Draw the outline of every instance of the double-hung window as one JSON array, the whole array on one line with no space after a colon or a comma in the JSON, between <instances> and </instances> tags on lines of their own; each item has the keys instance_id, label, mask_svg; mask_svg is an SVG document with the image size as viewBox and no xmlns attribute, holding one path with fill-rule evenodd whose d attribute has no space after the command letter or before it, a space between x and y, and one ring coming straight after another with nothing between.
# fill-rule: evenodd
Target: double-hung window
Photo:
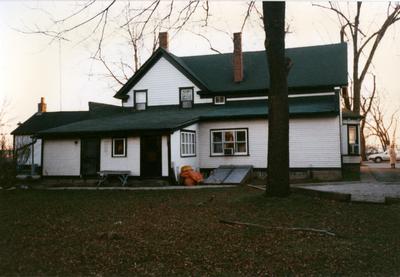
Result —
<instances>
[{"instance_id":1,"label":"double-hung window","mask_svg":"<svg viewBox=\"0 0 400 277\"><path fill-rule=\"evenodd\" d=\"M348 125L348 154L351 155L359 155L359 151L358 132L358 125Z\"/></svg>"},{"instance_id":2,"label":"double-hung window","mask_svg":"<svg viewBox=\"0 0 400 277\"><path fill-rule=\"evenodd\" d=\"M227 130L211 130L211 156L217 156L248 155L248 129L231 129Z\"/></svg>"},{"instance_id":3,"label":"double-hung window","mask_svg":"<svg viewBox=\"0 0 400 277\"><path fill-rule=\"evenodd\" d=\"M147 90L135 90L134 93L134 97L135 109L138 110L145 110L147 106Z\"/></svg>"},{"instance_id":4,"label":"double-hung window","mask_svg":"<svg viewBox=\"0 0 400 277\"><path fill-rule=\"evenodd\" d=\"M193 92L194 91L193 87L188 87L186 88L180 88L180 106L183 108L192 108L193 106L193 97L194 99Z\"/></svg>"},{"instance_id":5,"label":"double-hung window","mask_svg":"<svg viewBox=\"0 0 400 277\"><path fill-rule=\"evenodd\" d=\"M184 157L191 157L196 156L196 132L194 131L182 131L180 132L181 138L181 156Z\"/></svg>"},{"instance_id":6,"label":"double-hung window","mask_svg":"<svg viewBox=\"0 0 400 277\"><path fill-rule=\"evenodd\" d=\"M113 138L112 141L112 157L126 157L126 138Z\"/></svg>"}]
</instances>

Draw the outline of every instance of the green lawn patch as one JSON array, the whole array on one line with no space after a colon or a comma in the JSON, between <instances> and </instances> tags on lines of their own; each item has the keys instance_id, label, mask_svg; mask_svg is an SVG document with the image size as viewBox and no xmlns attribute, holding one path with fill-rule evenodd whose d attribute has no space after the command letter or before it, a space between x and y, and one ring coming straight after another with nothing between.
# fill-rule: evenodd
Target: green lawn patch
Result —
<instances>
[{"instance_id":1,"label":"green lawn patch","mask_svg":"<svg viewBox=\"0 0 400 277\"><path fill-rule=\"evenodd\" d=\"M191 276L219 275L226 276L239 275L256 276L268 274L279 275L292 273L306 275L400 275L400 269L400 235L400 205L353 204L319 199L294 194L288 198L265 198L261 191L248 188L234 188L232 189L183 191L46 191L28 190L0 191L0 276L19 275L98 275L102 276L117 275L154 275L161 276L180 275ZM325 229L340 235L336 237L307 232L263 229L255 227L238 226L219 223L220 219L253 223L271 227L303 227Z\"/></svg>"}]
</instances>

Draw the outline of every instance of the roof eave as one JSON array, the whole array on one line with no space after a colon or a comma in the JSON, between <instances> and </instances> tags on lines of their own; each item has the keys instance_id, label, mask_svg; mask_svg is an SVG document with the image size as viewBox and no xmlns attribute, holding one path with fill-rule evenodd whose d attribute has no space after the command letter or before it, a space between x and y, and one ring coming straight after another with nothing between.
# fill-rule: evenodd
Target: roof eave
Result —
<instances>
[{"instance_id":1,"label":"roof eave","mask_svg":"<svg viewBox=\"0 0 400 277\"><path fill-rule=\"evenodd\" d=\"M267 96L270 89L266 88L265 89L243 90L236 90L218 91L202 90L197 92L200 98L211 98L215 96L228 96L233 98L237 97L262 96ZM319 86L311 87L312 86L294 87L290 87L288 90L290 95L291 94L318 93L319 92L335 91L335 87L342 87L347 86L347 83L339 84Z\"/></svg>"},{"instance_id":2,"label":"roof eave","mask_svg":"<svg viewBox=\"0 0 400 277\"><path fill-rule=\"evenodd\" d=\"M70 132L38 133L36 137L46 139L57 138L76 138L96 136L103 137L110 136L130 136L134 135L153 134L169 134L172 132L172 128L161 128L159 129L148 129L124 130L102 131L94 131L78 132L76 131Z\"/></svg>"}]
</instances>

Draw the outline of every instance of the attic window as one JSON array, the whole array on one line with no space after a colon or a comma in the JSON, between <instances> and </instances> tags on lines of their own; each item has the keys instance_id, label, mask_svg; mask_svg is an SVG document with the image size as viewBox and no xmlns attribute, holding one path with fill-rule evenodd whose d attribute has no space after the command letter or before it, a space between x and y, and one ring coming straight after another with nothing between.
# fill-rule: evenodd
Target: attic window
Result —
<instances>
[{"instance_id":1,"label":"attic window","mask_svg":"<svg viewBox=\"0 0 400 277\"><path fill-rule=\"evenodd\" d=\"M145 110L147 106L147 90L136 90L138 91L134 91L134 97L135 109L138 110Z\"/></svg>"},{"instance_id":2,"label":"attic window","mask_svg":"<svg viewBox=\"0 0 400 277\"><path fill-rule=\"evenodd\" d=\"M185 88L180 88L180 106L183 108L192 108L193 106L193 87L187 87Z\"/></svg>"},{"instance_id":3,"label":"attic window","mask_svg":"<svg viewBox=\"0 0 400 277\"><path fill-rule=\"evenodd\" d=\"M215 96L214 99L214 104L218 105L222 105L225 104L225 96Z\"/></svg>"}]
</instances>

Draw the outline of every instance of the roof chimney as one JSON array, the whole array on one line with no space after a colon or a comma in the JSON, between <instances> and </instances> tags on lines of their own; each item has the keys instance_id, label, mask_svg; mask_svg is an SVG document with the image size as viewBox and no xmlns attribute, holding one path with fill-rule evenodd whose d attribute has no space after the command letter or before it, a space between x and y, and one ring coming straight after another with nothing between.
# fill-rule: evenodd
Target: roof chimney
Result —
<instances>
[{"instance_id":1,"label":"roof chimney","mask_svg":"<svg viewBox=\"0 0 400 277\"><path fill-rule=\"evenodd\" d=\"M243 79L243 63L242 44L242 40L241 35L242 35L239 31L238 33L234 33L234 40L233 38L234 45L233 60L234 82L241 82Z\"/></svg>"},{"instance_id":2,"label":"roof chimney","mask_svg":"<svg viewBox=\"0 0 400 277\"><path fill-rule=\"evenodd\" d=\"M169 42L168 39L168 32L160 32L159 35L159 45L162 49L163 48L168 51Z\"/></svg>"},{"instance_id":3,"label":"roof chimney","mask_svg":"<svg viewBox=\"0 0 400 277\"><path fill-rule=\"evenodd\" d=\"M41 100L39 104L38 105L38 112L41 113L46 112L47 108L47 103L46 105L44 97L41 97Z\"/></svg>"}]
</instances>

